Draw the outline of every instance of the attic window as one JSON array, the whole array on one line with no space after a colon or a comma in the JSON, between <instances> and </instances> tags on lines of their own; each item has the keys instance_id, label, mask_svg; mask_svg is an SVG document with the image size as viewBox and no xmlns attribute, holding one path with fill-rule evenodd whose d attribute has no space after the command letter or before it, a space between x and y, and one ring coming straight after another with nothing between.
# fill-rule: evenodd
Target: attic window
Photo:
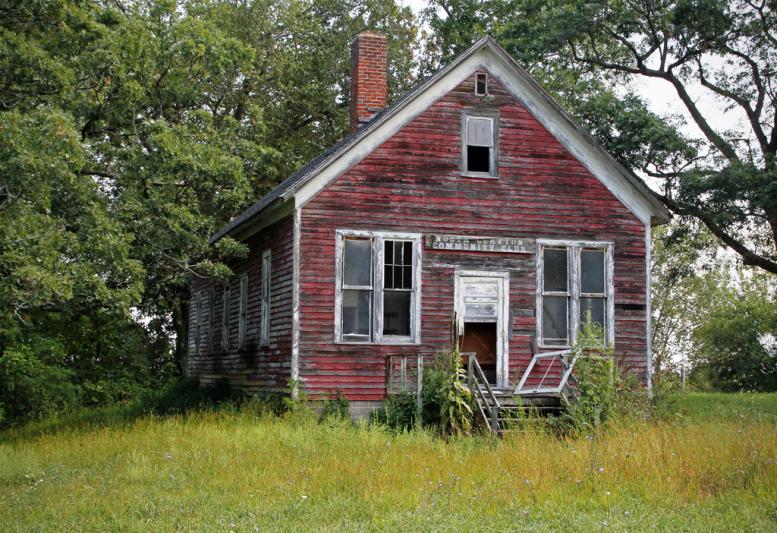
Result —
<instances>
[{"instance_id":1,"label":"attic window","mask_svg":"<svg viewBox=\"0 0 777 533\"><path fill-rule=\"evenodd\" d=\"M476 79L475 94L479 96L483 96L487 95L487 77L485 73L478 73Z\"/></svg>"},{"instance_id":2,"label":"attic window","mask_svg":"<svg viewBox=\"0 0 777 533\"><path fill-rule=\"evenodd\" d=\"M475 177L493 177L497 176L496 167L496 125L497 121L496 117L486 116L475 116L465 115L463 122L463 170L465 175Z\"/></svg>"}]
</instances>

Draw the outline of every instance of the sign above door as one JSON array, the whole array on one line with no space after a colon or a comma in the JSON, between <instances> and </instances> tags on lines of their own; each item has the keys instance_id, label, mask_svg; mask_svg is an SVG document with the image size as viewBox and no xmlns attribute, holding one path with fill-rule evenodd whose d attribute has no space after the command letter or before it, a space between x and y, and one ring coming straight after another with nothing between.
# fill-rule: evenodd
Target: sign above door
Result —
<instances>
[{"instance_id":1,"label":"sign above door","mask_svg":"<svg viewBox=\"0 0 777 533\"><path fill-rule=\"evenodd\" d=\"M497 237L465 236L437 234L426 234L425 239L426 248L440 250L470 251L504 253L520 253L525 254L534 253L535 247L535 243L534 239L528 239Z\"/></svg>"}]
</instances>

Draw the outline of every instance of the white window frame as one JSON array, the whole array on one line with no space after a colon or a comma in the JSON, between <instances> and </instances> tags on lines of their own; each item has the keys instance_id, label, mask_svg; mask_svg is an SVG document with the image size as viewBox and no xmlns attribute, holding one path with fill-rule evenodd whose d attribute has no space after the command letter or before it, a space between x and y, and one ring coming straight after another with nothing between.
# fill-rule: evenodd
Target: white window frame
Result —
<instances>
[{"instance_id":1,"label":"white window frame","mask_svg":"<svg viewBox=\"0 0 777 533\"><path fill-rule=\"evenodd\" d=\"M271 259L271 249L266 249L262 255L261 311L260 340L260 345L264 346L268 346L270 342L270 317L271 309L270 305L271 299L271 272L272 268Z\"/></svg>"},{"instance_id":2,"label":"white window frame","mask_svg":"<svg viewBox=\"0 0 777 533\"><path fill-rule=\"evenodd\" d=\"M471 111L466 111L462 114L461 137L462 164L461 171L462 176L478 178L495 179L499 178L498 165L498 147L499 117L498 113L485 111L481 112ZM468 171L468 137L469 123L470 119L486 119L490 121L491 125L491 139L492 139L488 172L480 172Z\"/></svg>"},{"instance_id":3,"label":"white window frame","mask_svg":"<svg viewBox=\"0 0 777 533\"><path fill-rule=\"evenodd\" d=\"M336 235L335 292L335 325L334 330L335 342L341 344L383 344L387 345L420 344L420 334L422 259L421 234L383 231L369 231L338 229ZM385 289L384 282L384 242L388 241L409 241L413 243L413 288L411 292L410 317L410 336L383 335L383 294ZM371 309L371 336L342 336L342 290L348 288L364 289L370 288L373 292ZM371 287L355 287L343 286L343 258L344 243L347 238L372 239L372 255L371 265L373 277Z\"/></svg>"},{"instance_id":4,"label":"white window frame","mask_svg":"<svg viewBox=\"0 0 777 533\"><path fill-rule=\"evenodd\" d=\"M229 351L230 341L229 336L230 314L231 300L231 288L228 283L223 287L222 298L222 313L221 336L221 347L224 352Z\"/></svg>"},{"instance_id":5,"label":"white window frame","mask_svg":"<svg viewBox=\"0 0 777 533\"><path fill-rule=\"evenodd\" d=\"M484 96L488 95L488 73L476 73L475 84L475 96ZM478 82L481 75L484 79L484 92L478 92Z\"/></svg>"},{"instance_id":6,"label":"white window frame","mask_svg":"<svg viewBox=\"0 0 777 533\"><path fill-rule=\"evenodd\" d=\"M536 275L537 279L536 304L536 335L538 346L542 348L568 348L576 343L580 324L579 302L581 297L586 297L586 293L581 293L580 264L580 253L582 249L598 249L604 251L605 255L605 328L606 345L614 346L614 263L613 259L614 245L609 241L587 241L544 239L538 239L536 245ZM560 293L545 293L544 288L544 271L543 248L565 248L567 252L567 273L568 279L567 288L569 300L568 313L568 329L567 344L545 344L542 325L543 317L543 295L564 295Z\"/></svg>"},{"instance_id":7,"label":"white window frame","mask_svg":"<svg viewBox=\"0 0 777 533\"><path fill-rule=\"evenodd\" d=\"M238 337L238 349L243 351L246 347L247 327L248 288L248 277L247 273L243 273L240 277L239 312Z\"/></svg>"}]
</instances>

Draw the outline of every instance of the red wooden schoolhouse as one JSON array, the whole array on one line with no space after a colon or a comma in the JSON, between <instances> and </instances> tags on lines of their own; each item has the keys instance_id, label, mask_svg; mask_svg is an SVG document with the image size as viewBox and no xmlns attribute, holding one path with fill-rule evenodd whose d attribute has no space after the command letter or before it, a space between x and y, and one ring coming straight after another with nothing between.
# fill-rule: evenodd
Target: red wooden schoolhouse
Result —
<instances>
[{"instance_id":1,"label":"red wooden schoolhouse","mask_svg":"<svg viewBox=\"0 0 777 533\"><path fill-rule=\"evenodd\" d=\"M352 132L225 226L213 238L213 243L228 235L249 245L249 256L230 265L236 275L228 284L200 278L193 281L187 373L207 383L226 376L234 387L249 392L288 390L289 381L314 399L342 391L357 417L377 407L392 387L392 379L406 371L406 357L431 356L458 341L492 390L531 395L556 388L570 366L563 353L575 342L582 318L589 314L600 325L620 367L634 373L649 389L651 370L650 323L650 226L667 222L670 216L638 177L607 153L489 36L481 40L446 67L387 107L386 84L386 36L365 32L354 40L351 109ZM554 375L552 387L542 380ZM559 367L547 372L557 358Z\"/></svg>"}]
</instances>

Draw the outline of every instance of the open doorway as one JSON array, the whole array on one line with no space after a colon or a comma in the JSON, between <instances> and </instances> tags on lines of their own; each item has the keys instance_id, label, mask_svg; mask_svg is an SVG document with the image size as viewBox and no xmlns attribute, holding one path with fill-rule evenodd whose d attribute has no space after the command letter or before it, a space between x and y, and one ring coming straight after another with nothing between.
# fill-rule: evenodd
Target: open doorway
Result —
<instances>
[{"instance_id":1,"label":"open doorway","mask_svg":"<svg viewBox=\"0 0 777 533\"><path fill-rule=\"evenodd\" d=\"M474 353L479 364L482 369L489 384L496 385L497 381L497 324L494 322L487 323L469 322L465 322L464 327L464 332L460 340L460 349L463 354Z\"/></svg>"},{"instance_id":2,"label":"open doorway","mask_svg":"<svg viewBox=\"0 0 777 533\"><path fill-rule=\"evenodd\" d=\"M508 316L509 274L505 272L477 271L455 271L455 306L454 313L460 350L463 354L474 353L478 363L482 369L488 382L500 388L508 386L507 372L508 364Z\"/></svg>"}]
</instances>

